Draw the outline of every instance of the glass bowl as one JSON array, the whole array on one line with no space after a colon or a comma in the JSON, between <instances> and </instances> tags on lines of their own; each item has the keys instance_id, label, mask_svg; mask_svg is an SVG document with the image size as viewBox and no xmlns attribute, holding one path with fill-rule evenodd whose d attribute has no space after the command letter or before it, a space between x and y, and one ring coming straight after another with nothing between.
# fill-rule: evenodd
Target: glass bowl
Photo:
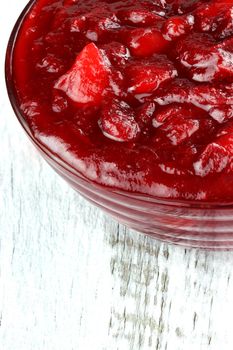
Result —
<instances>
[{"instance_id":1,"label":"glass bowl","mask_svg":"<svg viewBox=\"0 0 233 350\"><path fill-rule=\"evenodd\" d=\"M20 109L16 91L14 84L14 75L12 63L12 59L14 54L14 46L18 32L25 16L36 0L31 0L20 15L14 27L7 47L5 67L6 82L9 98L15 113L21 125L26 132L30 139L42 156L62 178L63 178L78 192L89 201L111 215L115 219L131 228L160 240L190 247L194 247L214 249L233 249L233 205L226 205L185 201L176 201L160 199L147 195L132 193L96 184L88 179L59 157L50 150L40 143L33 136Z\"/></svg>"}]
</instances>

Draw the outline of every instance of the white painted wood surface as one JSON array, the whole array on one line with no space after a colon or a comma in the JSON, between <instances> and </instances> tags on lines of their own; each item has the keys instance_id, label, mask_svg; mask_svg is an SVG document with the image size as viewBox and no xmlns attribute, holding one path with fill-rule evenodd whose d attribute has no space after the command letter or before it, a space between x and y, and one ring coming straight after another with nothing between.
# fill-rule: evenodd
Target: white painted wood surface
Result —
<instances>
[{"instance_id":1,"label":"white painted wood surface","mask_svg":"<svg viewBox=\"0 0 233 350\"><path fill-rule=\"evenodd\" d=\"M233 350L233 252L209 252L185 249L160 243L123 227L84 200L59 178L37 154L21 129L10 107L4 87L3 68L5 45L14 21L25 4L26 0L10 0L1 2L0 21L0 52L1 56L0 105L0 350L137 350L141 349L174 350L198 350L202 349L223 350Z\"/></svg>"}]
</instances>

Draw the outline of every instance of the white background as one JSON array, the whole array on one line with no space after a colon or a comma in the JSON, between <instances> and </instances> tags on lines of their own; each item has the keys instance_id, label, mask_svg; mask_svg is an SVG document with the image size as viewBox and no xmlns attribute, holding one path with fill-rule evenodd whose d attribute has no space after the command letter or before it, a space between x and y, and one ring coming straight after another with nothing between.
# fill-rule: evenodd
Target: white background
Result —
<instances>
[{"instance_id":1,"label":"white background","mask_svg":"<svg viewBox=\"0 0 233 350\"><path fill-rule=\"evenodd\" d=\"M25 4L26 0L5 0L1 2L0 19L0 190L0 350L7 350L136 350L140 349L185 350L199 349L226 350L233 350L233 252L208 252L185 249L158 243L135 232L129 231L86 202L63 182L38 155L26 137L13 114L6 95L3 73L5 46L14 22Z\"/></svg>"}]
</instances>

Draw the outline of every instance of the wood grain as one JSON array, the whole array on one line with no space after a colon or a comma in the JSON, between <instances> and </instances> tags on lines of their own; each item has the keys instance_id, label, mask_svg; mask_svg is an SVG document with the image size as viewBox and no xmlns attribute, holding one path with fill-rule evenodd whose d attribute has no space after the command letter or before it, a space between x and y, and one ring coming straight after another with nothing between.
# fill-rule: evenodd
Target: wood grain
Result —
<instances>
[{"instance_id":1,"label":"wood grain","mask_svg":"<svg viewBox=\"0 0 233 350\"><path fill-rule=\"evenodd\" d=\"M21 129L9 105L4 87L3 74L1 71L0 121L0 267L0 350L81 350L85 349L102 350L193 350L207 349L216 350L232 350L233 344L232 320L233 310L233 252L211 252L187 249L166 245L127 229L110 218L84 200L59 178L37 154ZM9 0L0 15L1 30L1 68L3 64L5 46L11 27L19 12L25 4L25 0Z\"/></svg>"}]
</instances>

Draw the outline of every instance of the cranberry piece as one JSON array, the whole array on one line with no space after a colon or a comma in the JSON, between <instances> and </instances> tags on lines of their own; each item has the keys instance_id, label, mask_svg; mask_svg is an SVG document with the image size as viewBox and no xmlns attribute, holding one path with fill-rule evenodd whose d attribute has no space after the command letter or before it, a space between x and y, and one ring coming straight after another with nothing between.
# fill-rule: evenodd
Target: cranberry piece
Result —
<instances>
[{"instance_id":1,"label":"cranberry piece","mask_svg":"<svg viewBox=\"0 0 233 350\"><path fill-rule=\"evenodd\" d=\"M138 109L136 119L141 129L143 129L143 128L151 125L152 123L152 119L156 109L156 107L155 103L151 102L147 103L146 103L143 105Z\"/></svg>"},{"instance_id":2,"label":"cranberry piece","mask_svg":"<svg viewBox=\"0 0 233 350\"><path fill-rule=\"evenodd\" d=\"M50 54L43 58L41 62L37 63L36 68L42 71L49 73L60 73L64 70L64 66L61 60L56 57L55 56Z\"/></svg>"},{"instance_id":3,"label":"cranberry piece","mask_svg":"<svg viewBox=\"0 0 233 350\"><path fill-rule=\"evenodd\" d=\"M215 35L218 39L222 39L227 38L233 35L233 6L231 6L225 15L223 19L219 25L216 31L216 35Z\"/></svg>"},{"instance_id":4,"label":"cranberry piece","mask_svg":"<svg viewBox=\"0 0 233 350\"><path fill-rule=\"evenodd\" d=\"M86 17L83 15L79 15L81 16L78 16L71 20L70 27L70 31L73 32L82 32L86 27Z\"/></svg>"},{"instance_id":5,"label":"cranberry piece","mask_svg":"<svg viewBox=\"0 0 233 350\"><path fill-rule=\"evenodd\" d=\"M66 93L69 98L78 104L82 104L97 105L101 102L106 87L107 89L109 72L103 57L99 49L93 44L88 44L78 56L74 64L70 70L64 75L60 77L54 85L55 89L59 89Z\"/></svg>"},{"instance_id":6,"label":"cranberry piece","mask_svg":"<svg viewBox=\"0 0 233 350\"><path fill-rule=\"evenodd\" d=\"M64 26L64 24L67 17L67 12L65 8L58 8L52 22L51 29L56 30L57 30L57 28L65 27Z\"/></svg>"},{"instance_id":7,"label":"cranberry piece","mask_svg":"<svg viewBox=\"0 0 233 350\"><path fill-rule=\"evenodd\" d=\"M209 111L209 115L215 120L220 123L223 123L233 118L233 105L225 105L225 104L223 105L215 106L210 109Z\"/></svg>"},{"instance_id":8,"label":"cranberry piece","mask_svg":"<svg viewBox=\"0 0 233 350\"><path fill-rule=\"evenodd\" d=\"M175 51L179 62L189 73L192 79L199 82L208 82L213 80L219 70L219 63L221 59L219 54L216 48L216 41L208 34L200 34L195 33L193 34L189 34L186 38L179 40L176 46Z\"/></svg>"},{"instance_id":9,"label":"cranberry piece","mask_svg":"<svg viewBox=\"0 0 233 350\"><path fill-rule=\"evenodd\" d=\"M178 15L184 14L193 10L199 5L200 1L201 0L165 0L165 3L167 3L167 8L169 9L169 13L172 14L180 14Z\"/></svg>"},{"instance_id":10,"label":"cranberry piece","mask_svg":"<svg viewBox=\"0 0 233 350\"><path fill-rule=\"evenodd\" d=\"M162 18L162 17L144 8L145 9L141 8L137 9L131 9L121 10L117 12L117 17L120 18L120 19L123 24L139 26L151 26L156 24L156 22L164 20Z\"/></svg>"},{"instance_id":11,"label":"cranberry piece","mask_svg":"<svg viewBox=\"0 0 233 350\"><path fill-rule=\"evenodd\" d=\"M138 124L135 119L135 114L131 108L126 102L117 100L113 100L112 102L104 106L102 110L102 114L99 122L99 126L105 136L115 141L124 142L128 142L133 140L140 134L140 129Z\"/></svg>"},{"instance_id":12,"label":"cranberry piece","mask_svg":"<svg viewBox=\"0 0 233 350\"><path fill-rule=\"evenodd\" d=\"M120 29L120 25L119 20L113 12L108 10L107 8L99 7L95 7L93 10L86 14L85 13L86 21L86 26L88 29L86 35L89 39L93 41L97 41L104 35L108 32L114 31L118 29Z\"/></svg>"},{"instance_id":13,"label":"cranberry piece","mask_svg":"<svg viewBox=\"0 0 233 350\"><path fill-rule=\"evenodd\" d=\"M49 44L51 46L55 46L59 44L65 44L65 38L64 33L61 32L63 31L51 31L46 35L44 39L48 45Z\"/></svg>"},{"instance_id":14,"label":"cranberry piece","mask_svg":"<svg viewBox=\"0 0 233 350\"><path fill-rule=\"evenodd\" d=\"M233 124L231 123L226 123L218 132L215 139L215 142L226 149L228 153L229 157L228 166L227 165L227 170L233 171Z\"/></svg>"},{"instance_id":15,"label":"cranberry piece","mask_svg":"<svg viewBox=\"0 0 233 350\"><path fill-rule=\"evenodd\" d=\"M216 3L212 3L208 4L204 4L198 7L196 11L194 12L195 20L195 28L196 28L201 31L206 32L212 32L216 27L219 15L223 9L223 6Z\"/></svg>"},{"instance_id":16,"label":"cranberry piece","mask_svg":"<svg viewBox=\"0 0 233 350\"><path fill-rule=\"evenodd\" d=\"M227 85L223 84L215 85L208 84L205 84L201 85L193 86L190 92L191 94L190 99L193 98L195 103L203 106L206 105L207 110L211 105L215 105L232 104L233 102L232 88L233 88L232 84Z\"/></svg>"},{"instance_id":17,"label":"cranberry piece","mask_svg":"<svg viewBox=\"0 0 233 350\"><path fill-rule=\"evenodd\" d=\"M173 17L166 20L163 27L163 33L166 40L173 40L188 33L192 28L194 23L194 18L191 14L187 16L183 17Z\"/></svg>"},{"instance_id":18,"label":"cranberry piece","mask_svg":"<svg viewBox=\"0 0 233 350\"><path fill-rule=\"evenodd\" d=\"M220 79L232 80L233 76L233 38L225 40L216 46L218 53L220 57L221 58L218 64L219 70L218 74L217 72L217 77Z\"/></svg>"},{"instance_id":19,"label":"cranberry piece","mask_svg":"<svg viewBox=\"0 0 233 350\"><path fill-rule=\"evenodd\" d=\"M68 106L68 104L67 99L58 92L55 89L56 93L55 92L54 95L52 106L52 110L57 113L61 113L61 112L65 111Z\"/></svg>"},{"instance_id":20,"label":"cranberry piece","mask_svg":"<svg viewBox=\"0 0 233 350\"><path fill-rule=\"evenodd\" d=\"M164 87L159 88L154 94L153 100L159 104L160 105L167 105L173 103L189 103L190 101L190 95L195 85L193 83L186 79L181 79L177 78L177 79L170 81L172 82Z\"/></svg>"},{"instance_id":21,"label":"cranberry piece","mask_svg":"<svg viewBox=\"0 0 233 350\"><path fill-rule=\"evenodd\" d=\"M212 143L208 145L207 146L199 158L194 164L194 166L195 174L199 176L204 177L210 174L215 173L219 173L223 171L227 166L229 162L229 155L226 149L220 145L216 143Z\"/></svg>"},{"instance_id":22,"label":"cranberry piece","mask_svg":"<svg viewBox=\"0 0 233 350\"><path fill-rule=\"evenodd\" d=\"M109 90L108 88L109 93L112 92L115 96L123 98L127 96L127 93L124 91L126 90L124 77L120 70L114 69L112 66L111 71L111 72L109 76Z\"/></svg>"},{"instance_id":23,"label":"cranberry piece","mask_svg":"<svg viewBox=\"0 0 233 350\"><path fill-rule=\"evenodd\" d=\"M20 107L26 116L30 119L36 116L39 116L41 112L41 109L39 104L38 101L34 100L35 101L28 101L24 103L22 103Z\"/></svg>"},{"instance_id":24,"label":"cranberry piece","mask_svg":"<svg viewBox=\"0 0 233 350\"><path fill-rule=\"evenodd\" d=\"M192 118L196 118L200 119L208 117L208 114L200 109L190 104L180 104L174 103L169 105L160 107L156 112L154 118L152 122L154 127L156 128L160 126L166 122L166 121L176 117L181 118L191 119Z\"/></svg>"},{"instance_id":25,"label":"cranberry piece","mask_svg":"<svg viewBox=\"0 0 233 350\"><path fill-rule=\"evenodd\" d=\"M181 116L177 116L170 119L163 125L160 128L160 130L164 131L166 135L166 136L170 141L173 146L176 146L189 139L194 133L198 131L199 127L199 121L197 120L191 119L187 119Z\"/></svg>"},{"instance_id":26,"label":"cranberry piece","mask_svg":"<svg viewBox=\"0 0 233 350\"><path fill-rule=\"evenodd\" d=\"M220 123L224 122L227 118L228 120L230 115L231 105L233 104L232 85L216 85L216 86L205 84L207 85L202 85L193 87L190 93L189 101L209 112L212 117ZM222 111L221 116L217 115L216 110ZM229 112L223 115L223 111L227 111Z\"/></svg>"},{"instance_id":27,"label":"cranberry piece","mask_svg":"<svg viewBox=\"0 0 233 350\"><path fill-rule=\"evenodd\" d=\"M208 34L193 34L188 36L184 39L179 41L176 46L175 51L177 55L177 58L181 65L188 71L191 78L196 81L201 82L208 82L232 78L233 74L233 56L232 39L226 40L219 44Z\"/></svg>"},{"instance_id":28,"label":"cranberry piece","mask_svg":"<svg viewBox=\"0 0 233 350\"><path fill-rule=\"evenodd\" d=\"M218 0L210 2L212 3L200 5L194 13L195 21L195 28L204 32L214 32L217 38L225 38L233 33L232 12L232 3L230 2Z\"/></svg>"},{"instance_id":29,"label":"cranberry piece","mask_svg":"<svg viewBox=\"0 0 233 350\"><path fill-rule=\"evenodd\" d=\"M232 84L227 85L221 84L215 86L210 84L204 84L196 86L188 81L184 79L176 79L173 83L173 80L170 85L165 88L156 90L153 99L154 101L161 105L167 105L173 103L190 103L200 108L209 113L216 120L221 123L230 118L232 111L231 106L233 103L233 98L232 91L233 87ZM221 111L220 117L217 112L218 110ZM227 110L227 114L223 113Z\"/></svg>"},{"instance_id":30,"label":"cranberry piece","mask_svg":"<svg viewBox=\"0 0 233 350\"><path fill-rule=\"evenodd\" d=\"M161 53L165 52L168 48L169 43L163 36L161 32L156 28L138 28L129 31L127 36L125 40L126 44L130 49L133 56L142 57L146 57L151 56L155 53Z\"/></svg>"},{"instance_id":31,"label":"cranberry piece","mask_svg":"<svg viewBox=\"0 0 233 350\"><path fill-rule=\"evenodd\" d=\"M119 66L124 66L126 62L127 62L130 56L130 53L127 47L124 45L118 42L111 42L101 46L101 49L108 58L112 64Z\"/></svg>"},{"instance_id":32,"label":"cranberry piece","mask_svg":"<svg viewBox=\"0 0 233 350\"><path fill-rule=\"evenodd\" d=\"M166 58L166 56L157 55L149 60L141 60L137 62L132 62L126 67L125 72L126 76L129 81L129 86L128 91L134 94L150 93L157 89L162 83L172 79L178 75L177 71L173 63Z\"/></svg>"}]
</instances>

